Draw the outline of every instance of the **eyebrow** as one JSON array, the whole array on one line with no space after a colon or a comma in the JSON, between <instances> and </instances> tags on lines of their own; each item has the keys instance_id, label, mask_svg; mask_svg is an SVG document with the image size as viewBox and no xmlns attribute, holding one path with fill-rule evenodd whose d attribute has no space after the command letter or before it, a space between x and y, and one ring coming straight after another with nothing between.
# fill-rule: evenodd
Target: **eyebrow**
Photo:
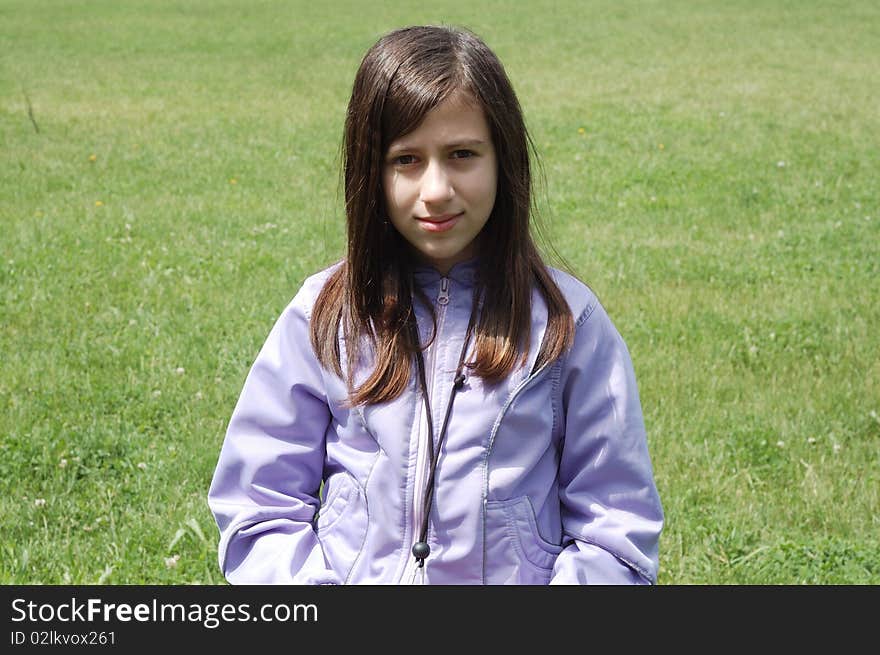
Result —
<instances>
[{"instance_id":1,"label":"eyebrow","mask_svg":"<svg viewBox=\"0 0 880 655\"><path fill-rule=\"evenodd\" d=\"M445 149L455 149L459 148L481 146L486 144L486 141L479 139L459 139L447 144L442 147ZM390 147L388 151L389 154L416 149L418 149L404 142L405 143L395 144Z\"/></svg>"}]
</instances>

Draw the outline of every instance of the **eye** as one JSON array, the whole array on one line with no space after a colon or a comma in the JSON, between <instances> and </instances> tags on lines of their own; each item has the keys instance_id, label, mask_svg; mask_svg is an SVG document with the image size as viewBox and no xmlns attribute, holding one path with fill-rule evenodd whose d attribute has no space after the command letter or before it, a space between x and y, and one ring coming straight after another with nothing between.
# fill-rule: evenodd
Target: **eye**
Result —
<instances>
[{"instance_id":1,"label":"eye","mask_svg":"<svg viewBox=\"0 0 880 655\"><path fill-rule=\"evenodd\" d=\"M470 158L476 156L476 152L475 154L472 150L460 149L452 152L451 154L452 158L459 159L463 159Z\"/></svg>"},{"instance_id":2,"label":"eye","mask_svg":"<svg viewBox=\"0 0 880 655\"><path fill-rule=\"evenodd\" d=\"M406 166L415 163L416 159L414 155L407 154L397 156L392 159L392 164L398 166Z\"/></svg>"}]
</instances>

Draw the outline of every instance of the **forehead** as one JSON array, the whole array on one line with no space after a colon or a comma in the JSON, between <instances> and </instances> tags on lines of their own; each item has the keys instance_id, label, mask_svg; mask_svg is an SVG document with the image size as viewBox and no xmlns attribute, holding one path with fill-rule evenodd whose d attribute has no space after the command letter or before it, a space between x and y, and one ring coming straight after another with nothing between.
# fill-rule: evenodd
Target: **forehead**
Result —
<instances>
[{"instance_id":1,"label":"forehead","mask_svg":"<svg viewBox=\"0 0 880 655\"><path fill-rule=\"evenodd\" d=\"M460 92L450 96L427 113L420 124L412 131L394 140L388 150L433 145L450 145L464 142L491 141L490 128L484 112L478 102L468 95Z\"/></svg>"}]
</instances>

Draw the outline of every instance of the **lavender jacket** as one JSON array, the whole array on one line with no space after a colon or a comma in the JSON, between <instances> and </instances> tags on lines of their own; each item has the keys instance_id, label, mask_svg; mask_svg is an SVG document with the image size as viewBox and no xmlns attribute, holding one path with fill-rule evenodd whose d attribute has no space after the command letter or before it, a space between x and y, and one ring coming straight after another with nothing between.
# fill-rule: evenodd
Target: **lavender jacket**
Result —
<instances>
[{"instance_id":1,"label":"lavender jacket","mask_svg":"<svg viewBox=\"0 0 880 655\"><path fill-rule=\"evenodd\" d=\"M220 530L219 563L229 583L346 584L604 584L656 582L663 514L652 472L635 377L627 347L594 294L576 278L550 268L569 304L577 325L574 345L562 358L533 371L548 312L540 293L534 291L529 361L499 384L488 384L471 375L456 397L446 437L439 456L428 537L431 554L422 570L417 568L410 548L417 539L428 465L426 418L414 373L409 389L391 403L347 408L345 381L318 365L309 342L309 322L314 301L333 267L308 278L273 328L250 371L228 427L207 500ZM445 278L433 269L418 269L415 279L434 302L439 334L425 355L435 436L439 433L471 306L476 261L457 264ZM415 302L420 333L426 343L433 327L426 308ZM354 376L361 382L372 368L367 352Z\"/></svg>"}]
</instances>

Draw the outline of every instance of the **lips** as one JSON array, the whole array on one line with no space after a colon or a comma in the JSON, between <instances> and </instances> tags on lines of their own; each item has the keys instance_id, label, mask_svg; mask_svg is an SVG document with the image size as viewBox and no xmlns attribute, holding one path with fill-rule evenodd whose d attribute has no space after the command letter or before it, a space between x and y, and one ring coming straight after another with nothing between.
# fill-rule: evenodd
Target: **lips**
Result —
<instances>
[{"instance_id":1,"label":"lips","mask_svg":"<svg viewBox=\"0 0 880 655\"><path fill-rule=\"evenodd\" d=\"M451 229L458 221L464 212L426 217L416 217L416 219L425 230L433 232L442 232Z\"/></svg>"}]
</instances>

